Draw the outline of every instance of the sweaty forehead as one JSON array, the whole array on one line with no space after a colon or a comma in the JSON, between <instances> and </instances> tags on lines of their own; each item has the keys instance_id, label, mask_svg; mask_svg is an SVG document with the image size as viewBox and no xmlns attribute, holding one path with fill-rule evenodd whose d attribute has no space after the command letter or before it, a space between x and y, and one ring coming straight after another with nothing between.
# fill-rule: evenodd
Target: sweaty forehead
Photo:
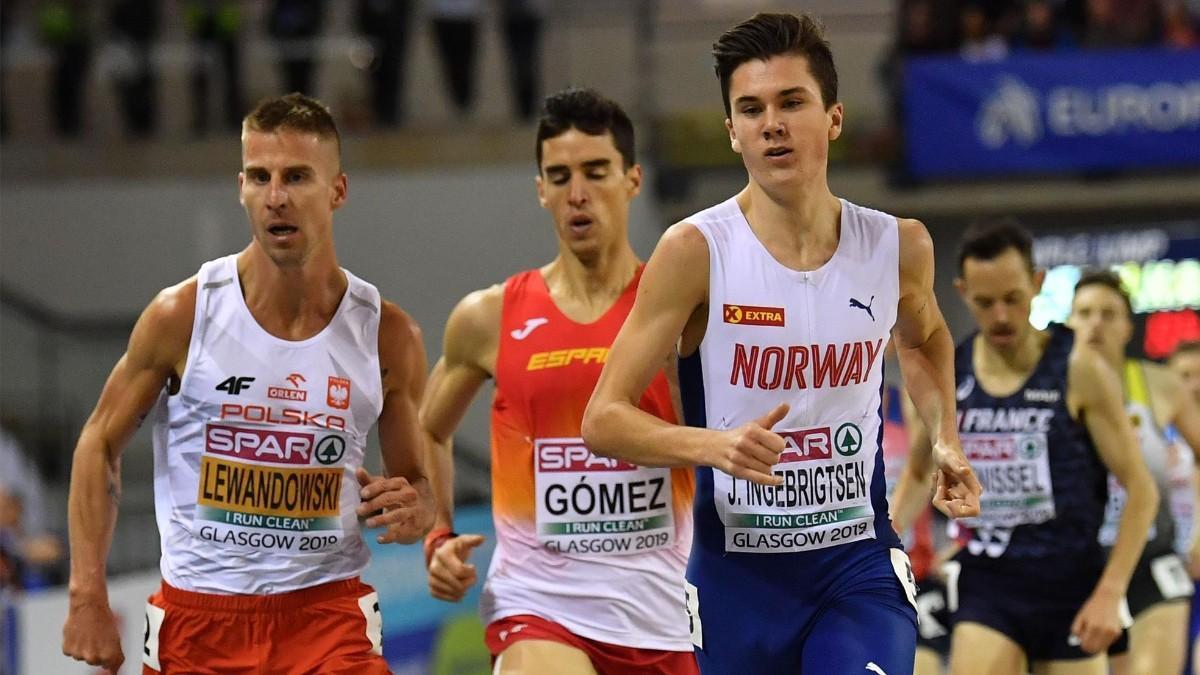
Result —
<instances>
[{"instance_id":1,"label":"sweaty forehead","mask_svg":"<svg viewBox=\"0 0 1200 675\"><path fill-rule=\"evenodd\" d=\"M963 280L970 291L991 295L1001 295L1016 291L1031 291L1033 285L1031 276L1020 254L1015 251L1008 251L995 258L986 260L968 257L963 264Z\"/></svg>"}]
</instances>

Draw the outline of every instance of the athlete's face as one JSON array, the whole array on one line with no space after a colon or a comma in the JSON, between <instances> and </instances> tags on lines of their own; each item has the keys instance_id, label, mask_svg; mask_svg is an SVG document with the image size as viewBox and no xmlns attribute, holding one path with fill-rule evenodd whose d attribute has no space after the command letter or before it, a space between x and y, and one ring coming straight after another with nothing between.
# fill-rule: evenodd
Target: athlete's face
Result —
<instances>
[{"instance_id":1,"label":"athlete's face","mask_svg":"<svg viewBox=\"0 0 1200 675\"><path fill-rule=\"evenodd\" d=\"M1169 365L1178 376L1182 382L1185 390L1192 398L1196 405L1200 405L1200 351L1179 352L1170 359Z\"/></svg>"},{"instance_id":2,"label":"athlete's face","mask_svg":"<svg viewBox=\"0 0 1200 675\"><path fill-rule=\"evenodd\" d=\"M1032 327L1029 321L1032 300L1040 290L1044 272L1031 273L1024 259L1016 249L1009 249L991 260L968 258L964 261L962 276L954 282L985 339L997 350L1004 352L1016 349L1023 341Z\"/></svg>"},{"instance_id":3,"label":"athlete's face","mask_svg":"<svg viewBox=\"0 0 1200 675\"><path fill-rule=\"evenodd\" d=\"M763 60L754 59L739 65L730 76L729 93L731 112L726 124L733 150L741 155L748 172L754 181L765 186L794 183L802 184L825 178L829 143L840 136L843 114L842 103L826 104L821 97L819 84L812 74L806 56L786 54Z\"/></svg>"},{"instance_id":4,"label":"athlete's face","mask_svg":"<svg viewBox=\"0 0 1200 675\"><path fill-rule=\"evenodd\" d=\"M1133 326L1123 298L1115 290L1100 284L1090 284L1078 290L1073 298L1071 310L1067 323L1077 334L1077 338L1096 348L1115 362L1124 355L1125 349L1132 336Z\"/></svg>"},{"instance_id":5,"label":"athlete's face","mask_svg":"<svg viewBox=\"0 0 1200 675\"><path fill-rule=\"evenodd\" d=\"M313 133L290 131L265 132L245 130L242 137L243 167L238 177L241 204L245 207L252 230L252 236L272 260L281 265L299 265L319 248L332 245L332 215L347 199L347 177L341 172L336 139L324 139Z\"/></svg>"},{"instance_id":6,"label":"athlete's face","mask_svg":"<svg viewBox=\"0 0 1200 675\"><path fill-rule=\"evenodd\" d=\"M642 175L639 164L624 169L622 156L616 147L611 132L595 136L573 128L560 135L543 140L540 173L536 180L539 203L552 215L559 240L578 256L594 255L627 236L630 203L640 190Z\"/></svg>"}]
</instances>

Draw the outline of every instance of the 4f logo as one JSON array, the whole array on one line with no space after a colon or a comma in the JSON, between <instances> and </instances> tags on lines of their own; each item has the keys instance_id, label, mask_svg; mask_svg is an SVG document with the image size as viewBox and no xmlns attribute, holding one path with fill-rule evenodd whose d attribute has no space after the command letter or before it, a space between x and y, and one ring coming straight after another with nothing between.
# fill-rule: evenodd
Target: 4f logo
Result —
<instances>
[{"instance_id":1,"label":"4f logo","mask_svg":"<svg viewBox=\"0 0 1200 675\"><path fill-rule=\"evenodd\" d=\"M239 395L243 391L249 389L250 385L256 378L244 376L231 376L220 383L214 388L219 391L224 391L231 395Z\"/></svg>"}]
</instances>

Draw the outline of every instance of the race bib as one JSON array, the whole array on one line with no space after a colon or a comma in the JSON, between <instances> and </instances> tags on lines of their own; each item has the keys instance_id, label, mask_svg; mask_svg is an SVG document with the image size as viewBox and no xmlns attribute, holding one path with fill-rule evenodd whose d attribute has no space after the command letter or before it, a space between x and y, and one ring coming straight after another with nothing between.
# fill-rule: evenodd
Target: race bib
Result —
<instances>
[{"instance_id":1,"label":"race bib","mask_svg":"<svg viewBox=\"0 0 1200 675\"><path fill-rule=\"evenodd\" d=\"M963 524L969 527L978 527L981 523L994 527L1009 528L1025 524L1037 524L1053 519L1056 515L1049 463L1047 438L1045 433L965 433L961 435L962 447L983 488L980 504L981 517L976 519L964 519Z\"/></svg>"},{"instance_id":2,"label":"race bib","mask_svg":"<svg viewBox=\"0 0 1200 675\"><path fill-rule=\"evenodd\" d=\"M675 540L670 469L641 467L617 460L595 456L586 446L581 438L552 438L535 440L535 483L537 498L537 530L540 544L553 553L615 555L625 555L671 547Z\"/></svg>"},{"instance_id":3,"label":"race bib","mask_svg":"<svg viewBox=\"0 0 1200 675\"><path fill-rule=\"evenodd\" d=\"M342 538L341 502L347 441L345 432L332 429L209 422L205 429L205 448L199 467L197 505L192 531L201 539L225 546L262 550L313 551L335 546Z\"/></svg>"},{"instance_id":4,"label":"race bib","mask_svg":"<svg viewBox=\"0 0 1200 675\"><path fill-rule=\"evenodd\" d=\"M875 452L864 448L864 436L860 427L851 422L807 429L776 430L785 440L786 446L773 470L774 474L783 478L782 486L766 486L733 477L713 468L715 507L724 524L726 552L777 553L812 550L875 537L870 489L875 462Z\"/></svg>"}]
</instances>

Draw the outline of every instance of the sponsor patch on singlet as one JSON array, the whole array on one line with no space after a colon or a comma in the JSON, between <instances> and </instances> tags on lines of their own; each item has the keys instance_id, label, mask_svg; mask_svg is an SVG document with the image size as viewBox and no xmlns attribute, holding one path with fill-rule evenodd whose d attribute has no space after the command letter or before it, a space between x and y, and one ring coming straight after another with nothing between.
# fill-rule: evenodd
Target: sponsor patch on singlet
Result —
<instances>
[{"instance_id":1,"label":"sponsor patch on singlet","mask_svg":"<svg viewBox=\"0 0 1200 675\"><path fill-rule=\"evenodd\" d=\"M1004 528L1045 522L1055 517L1055 504L1049 464L1047 433L1040 431L1020 433L961 433L961 441L964 452L979 478L983 491L980 502L981 517L989 525ZM973 527L975 519L968 519L963 523Z\"/></svg>"},{"instance_id":2,"label":"sponsor patch on singlet","mask_svg":"<svg viewBox=\"0 0 1200 675\"><path fill-rule=\"evenodd\" d=\"M785 439L786 446L773 470L774 474L783 478L781 486L766 486L736 478L714 469L714 496L716 509L725 527L725 549L730 552L777 553L813 550L874 537L873 518L870 490L876 454L865 448L862 429L852 421L827 426L775 431Z\"/></svg>"},{"instance_id":3,"label":"sponsor patch on singlet","mask_svg":"<svg viewBox=\"0 0 1200 675\"><path fill-rule=\"evenodd\" d=\"M535 440L535 482L537 498L537 530L539 541L550 552L578 554L623 555L670 547L675 537L672 506L672 490L670 469L641 467L617 460L595 456L586 446L581 438L548 438Z\"/></svg>"},{"instance_id":4,"label":"sponsor patch on singlet","mask_svg":"<svg viewBox=\"0 0 1200 675\"><path fill-rule=\"evenodd\" d=\"M319 550L336 544L342 537L341 494L344 478L345 433L339 430L302 427L282 428L242 423L208 422L205 428L205 450L201 460L194 530L202 539L222 544L258 549Z\"/></svg>"}]
</instances>

